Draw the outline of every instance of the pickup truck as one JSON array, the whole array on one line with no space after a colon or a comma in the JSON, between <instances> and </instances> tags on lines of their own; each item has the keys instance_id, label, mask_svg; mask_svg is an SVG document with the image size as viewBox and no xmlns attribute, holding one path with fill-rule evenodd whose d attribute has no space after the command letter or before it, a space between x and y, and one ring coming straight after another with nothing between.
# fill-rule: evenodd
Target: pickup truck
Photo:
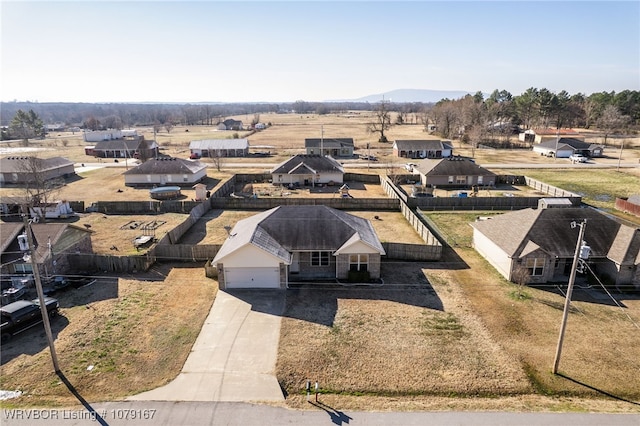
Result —
<instances>
[{"instance_id":1,"label":"pickup truck","mask_svg":"<svg viewBox=\"0 0 640 426\"><path fill-rule=\"evenodd\" d=\"M569 158L572 163L583 163L587 161L587 158L581 154L571 154Z\"/></svg>"},{"instance_id":2,"label":"pickup truck","mask_svg":"<svg viewBox=\"0 0 640 426\"><path fill-rule=\"evenodd\" d=\"M1 320L0 327L1 341L5 344L11 337L39 324L43 322L38 298L32 301L24 300L17 301L0 308L0 314ZM57 316L59 309L59 304L58 300L50 297L45 297L45 303L49 317Z\"/></svg>"}]
</instances>

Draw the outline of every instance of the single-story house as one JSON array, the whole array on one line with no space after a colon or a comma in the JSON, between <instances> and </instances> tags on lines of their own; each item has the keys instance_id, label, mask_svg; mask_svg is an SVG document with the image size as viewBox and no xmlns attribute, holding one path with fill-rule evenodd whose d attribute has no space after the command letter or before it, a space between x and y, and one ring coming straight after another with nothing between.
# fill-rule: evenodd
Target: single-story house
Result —
<instances>
[{"instance_id":1,"label":"single-story house","mask_svg":"<svg viewBox=\"0 0 640 426\"><path fill-rule=\"evenodd\" d=\"M75 175L74 162L62 157L41 158L30 156L12 156L0 159L0 186L7 184L22 184L34 182L34 173L39 174L37 181L46 181L54 179L69 177Z\"/></svg>"},{"instance_id":2,"label":"single-story house","mask_svg":"<svg viewBox=\"0 0 640 426\"><path fill-rule=\"evenodd\" d=\"M328 155L334 157L353 157L354 153L354 143L353 138L305 138L305 149L307 155Z\"/></svg>"},{"instance_id":3,"label":"single-story house","mask_svg":"<svg viewBox=\"0 0 640 426\"><path fill-rule=\"evenodd\" d=\"M71 224L63 223L35 223L31 225L33 240L36 247L33 254L41 276L46 278L55 274L65 274L74 268L69 262L69 255L79 253L92 253L91 231ZM1 275L17 275L32 274L33 270L30 258L23 256L27 252L21 249L28 247L25 227L22 222L0 222L0 255L2 264Z\"/></svg>"},{"instance_id":4,"label":"single-story house","mask_svg":"<svg viewBox=\"0 0 640 426\"><path fill-rule=\"evenodd\" d=\"M519 140L523 142L534 143L540 143L551 140L555 140L560 137L564 137L576 139L584 141L585 137L578 132L572 129L559 129L543 128L541 129L529 129L519 134Z\"/></svg>"},{"instance_id":5,"label":"single-story house","mask_svg":"<svg viewBox=\"0 0 640 426\"><path fill-rule=\"evenodd\" d=\"M519 272L527 270L525 276L528 283L567 282L570 275L580 227L571 225L586 220L584 240L591 249L588 263L602 281L614 283L618 285L633 285L640 289L640 229L625 225L591 208L568 207L564 208L539 208L509 212L486 220L473 223L473 247L495 268L508 280L517 281Z\"/></svg>"},{"instance_id":6,"label":"single-story house","mask_svg":"<svg viewBox=\"0 0 640 426\"><path fill-rule=\"evenodd\" d=\"M575 153L583 154L586 157L602 157L604 149L602 145L588 143L578 139L562 137L558 139L547 140L533 146L533 152L537 152L541 155L552 156L559 158L566 158Z\"/></svg>"},{"instance_id":7,"label":"single-story house","mask_svg":"<svg viewBox=\"0 0 640 426\"><path fill-rule=\"evenodd\" d=\"M156 157L160 151L156 141L150 140L146 140L142 137L131 139L127 139L109 140L97 142L94 146L86 146L84 154L100 158L137 158L144 159Z\"/></svg>"},{"instance_id":8,"label":"single-story house","mask_svg":"<svg viewBox=\"0 0 640 426\"><path fill-rule=\"evenodd\" d=\"M286 288L291 281L319 280L347 280L364 282L380 278L380 261L385 252L370 221L326 206L318 205L280 206L239 221L229 233L228 237L211 263L217 268L220 289L241 288Z\"/></svg>"},{"instance_id":9,"label":"single-story house","mask_svg":"<svg viewBox=\"0 0 640 426\"><path fill-rule=\"evenodd\" d=\"M450 157L453 153L453 147L450 141L435 139L430 139L426 140L397 140L394 142L393 149L394 155L401 158L409 158L413 159L424 158L433 158L437 159Z\"/></svg>"},{"instance_id":10,"label":"single-story house","mask_svg":"<svg viewBox=\"0 0 640 426\"><path fill-rule=\"evenodd\" d=\"M478 165L472 159L456 156L443 159L424 159L420 161L413 167L414 173L419 173L422 186L453 187L470 187L475 185L482 186L494 186L496 182L496 175L492 172Z\"/></svg>"},{"instance_id":11,"label":"single-story house","mask_svg":"<svg viewBox=\"0 0 640 426\"><path fill-rule=\"evenodd\" d=\"M214 158L223 157L246 157L249 153L249 143L247 139L210 139L208 140L195 140L190 142L189 147L192 156L196 158L204 157L202 158L210 157Z\"/></svg>"},{"instance_id":12,"label":"single-story house","mask_svg":"<svg viewBox=\"0 0 640 426\"><path fill-rule=\"evenodd\" d=\"M341 164L330 156L312 155L296 155L281 163L271 170L272 180L272 184L295 185L308 185L315 186L316 184L343 183L344 170Z\"/></svg>"},{"instance_id":13,"label":"single-story house","mask_svg":"<svg viewBox=\"0 0 640 426\"><path fill-rule=\"evenodd\" d=\"M196 183L204 179L207 175L207 166L201 162L177 158L167 157L162 157L148 160L136 167L124 172L125 185L130 186L147 186L162 185L185 186L191 187Z\"/></svg>"},{"instance_id":14,"label":"single-story house","mask_svg":"<svg viewBox=\"0 0 640 426\"><path fill-rule=\"evenodd\" d=\"M222 122L218 124L217 129L220 130L243 130L243 125L242 121L238 120L231 119L227 119Z\"/></svg>"}]
</instances>

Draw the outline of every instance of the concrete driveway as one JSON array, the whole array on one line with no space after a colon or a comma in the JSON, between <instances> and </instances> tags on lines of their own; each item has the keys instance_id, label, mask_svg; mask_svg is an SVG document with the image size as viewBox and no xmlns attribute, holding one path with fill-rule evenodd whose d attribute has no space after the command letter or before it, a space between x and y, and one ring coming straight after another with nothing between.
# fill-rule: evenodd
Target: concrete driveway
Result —
<instances>
[{"instance_id":1,"label":"concrete driveway","mask_svg":"<svg viewBox=\"0 0 640 426\"><path fill-rule=\"evenodd\" d=\"M175 380L165 386L130 397L128 400L181 401L284 401L284 397L275 376L275 371L282 313L284 309L285 292L281 290L239 290L231 292L219 291L209 314L181 372Z\"/></svg>"}]
</instances>

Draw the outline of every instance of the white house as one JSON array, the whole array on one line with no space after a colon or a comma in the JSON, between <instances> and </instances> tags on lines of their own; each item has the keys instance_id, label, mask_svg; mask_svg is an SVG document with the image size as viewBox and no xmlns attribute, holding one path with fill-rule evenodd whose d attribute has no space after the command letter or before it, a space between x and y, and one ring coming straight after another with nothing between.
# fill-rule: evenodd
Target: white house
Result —
<instances>
[{"instance_id":1,"label":"white house","mask_svg":"<svg viewBox=\"0 0 640 426\"><path fill-rule=\"evenodd\" d=\"M190 142L189 147L191 154L194 158L207 157L217 158L218 157L243 157L248 155L249 151L249 143L247 139L210 139L206 140L195 140Z\"/></svg>"},{"instance_id":2,"label":"white house","mask_svg":"<svg viewBox=\"0 0 640 426\"><path fill-rule=\"evenodd\" d=\"M291 281L346 280L353 282L366 282L380 277L380 259L385 252L369 220L318 204L298 206L280 206L239 221L230 232L229 236L211 263L217 269L220 289L239 288L286 288Z\"/></svg>"},{"instance_id":3,"label":"white house","mask_svg":"<svg viewBox=\"0 0 640 426\"><path fill-rule=\"evenodd\" d=\"M296 155L283 162L271 170L272 180L272 184L297 185L307 185L314 186L318 184L338 183L343 183L344 168L336 160L329 156L311 155Z\"/></svg>"},{"instance_id":4,"label":"white house","mask_svg":"<svg viewBox=\"0 0 640 426\"><path fill-rule=\"evenodd\" d=\"M84 142L95 142L111 140L122 139L123 137L123 132L120 130L114 129L105 130L87 131L84 132Z\"/></svg>"}]
</instances>

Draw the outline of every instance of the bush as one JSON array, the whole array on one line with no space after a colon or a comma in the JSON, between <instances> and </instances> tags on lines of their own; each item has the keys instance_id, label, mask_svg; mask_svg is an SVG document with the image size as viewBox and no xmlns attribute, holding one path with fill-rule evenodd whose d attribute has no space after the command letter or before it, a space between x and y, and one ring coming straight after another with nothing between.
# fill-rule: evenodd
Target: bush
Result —
<instances>
[{"instance_id":1,"label":"bush","mask_svg":"<svg viewBox=\"0 0 640 426\"><path fill-rule=\"evenodd\" d=\"M353 283L366 283L370 281L370 273L367 271L350 271L349 270L347 280L348 278L348 282Z\"/></svg>"}]
</instances>

